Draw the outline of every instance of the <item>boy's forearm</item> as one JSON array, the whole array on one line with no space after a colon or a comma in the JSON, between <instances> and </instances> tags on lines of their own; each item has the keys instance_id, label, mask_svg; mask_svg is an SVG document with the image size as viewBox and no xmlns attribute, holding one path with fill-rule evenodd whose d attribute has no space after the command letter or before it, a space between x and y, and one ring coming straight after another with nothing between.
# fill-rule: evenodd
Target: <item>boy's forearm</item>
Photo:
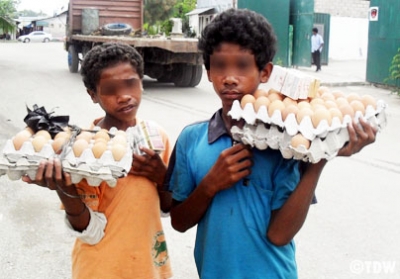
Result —
<instances>
[{"instance_id":1,"label":"boy's forearm","mask_svg":"<svg viewBox=\"0 0 400 279\"><path fill-rule=\"evenodd\" d=\"M206 184L202 182L193 192L186 200L181 203L176 203L172 205L171 214L171 222L174 229L181 232L184 232L189 229L198 224L198 223L204 215L212 201L212 200L216 193L209 188Z\"/></svg>"},{"instance_id":2,"label":"boy's forearm","mask_svg":"<svg viewBox=\"0 0 400 279\"><path fill-rule=\"evenodd\" d=\"M279 246L284 245L290 242L301 228L305 220L311 203L314 196L316 187L321 173L326 163L326 160L322 160L318 163L309 165L296 188L285 203L280 209L273 212L272 213L270 224L267 232L267 236L270 241Z\"/></svg>"}]
</instances>

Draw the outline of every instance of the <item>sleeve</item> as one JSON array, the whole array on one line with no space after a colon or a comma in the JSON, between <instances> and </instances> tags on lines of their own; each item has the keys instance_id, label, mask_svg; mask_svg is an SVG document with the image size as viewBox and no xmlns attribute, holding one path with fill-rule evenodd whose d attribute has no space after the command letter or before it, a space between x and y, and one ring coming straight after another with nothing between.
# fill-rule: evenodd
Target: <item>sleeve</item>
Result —
<instances>
[{"instance_id":1,"label":"sleeve","mask_svg":"<svg viewBox=\"0 0 400 279\"><path fill-rule=\"evenodd\" d=\"M191 193L195 188L195 182L193 177L191 174L191 170L188 158L191 156L190 147L187 143L192 141L188 140L187 129L182 132L177 141L171 156L171 161L168 168L167 173L167 178L168 188L172 193L172 197L174 200L181 201L185 200Z\"/></svg>"},{"instance_id":2,"label":"sleeve","mask_svg":"<svg viewBox=\"0 0 400 279\"><path fill-rule=\"evenodd\" d=\"M300 180L299 161L295 160L282 159L281 163L278 165L273 178L273 182L275 187L273 196L272 201L272 210L275 210L281 208L293 191L297 186Z\"/></svg>"},{"instance_id":3,"label":"sleeve","mask_svg":"<svg viewBox=\"0 0 400 279\"><path fill-rule=\"evenodd\" d=\"M94 245L100 242L106 233L104 232L107 222L106 216L102 213L93 211L91 208L87 207L90 213L90 221L88 227L83 232L79 232L75 231L65 216L65 223L69 232L72 236L76 237L81 240L81 241L90 245Z\"/></svg>"}]
</instances>

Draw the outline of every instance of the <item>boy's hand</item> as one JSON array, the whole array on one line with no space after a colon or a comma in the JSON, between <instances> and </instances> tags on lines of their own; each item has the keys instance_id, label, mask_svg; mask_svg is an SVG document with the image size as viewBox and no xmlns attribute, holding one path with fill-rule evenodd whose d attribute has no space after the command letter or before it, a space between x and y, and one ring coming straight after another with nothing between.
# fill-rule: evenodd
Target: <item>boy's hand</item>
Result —
<instances>
[{"instance_id":1,"label":"boy's hand","mask_svg":"<svg viewBox=\"0 0 400 279\"><path fill-rule=\"evenodd\" d=\"M338 156L350 156L358 152L363 148L369 144L373 143L376 138L377 128L372 126L367 122L360 117L360 125L356 124L354 121L348 125L349 138L349 142L343 147L338 151Z\"/></svg>"},{"instance_id":2,"label":"boy's hand","mask_svg":"<svg viewBox=\"0 0 400 279\"><path fill-rule=\"evenodd\" d=\"M213 190L214 194L222 190L227 189L233 186L234 184L250 174L251 170L252 163L251 158L252 154L248 147L241 143L233 146L223 151L218 158L217 162L216 162L202 182Z\"/></svg>"},{"instance_id":3,"label":"boy's hand","mask_svg":"<svg viewBox=\"0 0 400 279\"><path fill-rule=\"evenodd\" d=\"M49 188L51 190L57 190L59 186L61 188L72 185L70 174L62 172L62 166L60 160L56 158L50 158L47 160L42 160L40 163L34 180L32 180L27 176L22 176L22 181L27 182L25 183L35 184L40 186Z\"/></svg>"},{"instance_id":4,"label":"boy's hand","mask_svg":"<svg viewBox=\"0 0 400 279\"><path fill-rule=\"evenodd\" d=\"M153 150L144 147L140 147L141 151L145 153L144 155L133 154L133 158L132 167L129 173L136 175L145 177L159 185L163 185L165 175L167 170L167 167L162 160L158 154Z\"/></svg>"}]
</instances>

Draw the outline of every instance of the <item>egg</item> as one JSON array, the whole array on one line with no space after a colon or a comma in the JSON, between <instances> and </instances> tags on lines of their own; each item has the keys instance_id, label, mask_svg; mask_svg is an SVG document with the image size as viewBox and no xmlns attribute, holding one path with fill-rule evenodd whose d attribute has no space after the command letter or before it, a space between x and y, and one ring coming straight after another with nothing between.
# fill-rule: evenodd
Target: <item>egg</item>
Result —
<instances>
[{"instance_id":1,"label":"egg","mask_svg":"<svg viewBox=\"0 0 400 279\"><path fill-rule=\"evenodd\" d=\"M331 115L328 109L324 108L320 108L315 111L311 117L312 122L314 127L317 128L321 121L326 120L328 123L328 125L331 125Z\"/></svg>"},{"instance_id":2,"label":"egg","mask_svg":"<svg viewBox=\"0 0 400 279\"><path fill-rule=\"evenodd\" d=\"M343 119L343 117L342 112L338 109L340 108L333 107L335 108L329 108L329 111L331 115L332 119L336 117L340 120L341 123Z\"/></svg>"},{"instance_id":3,"label":"egg","mask_svg":"<svg viewBox=\"0 0 400 279\"><path fill-rule=\"evenodd\" d=\"M333 94L329 92L326 92L321 95L321 99L323 99L325 101L330 100L334 101L335 99L334 95Z\"/></svg>"},{"instance_id":4,"label":"egg","mask_svg":"<svg viewBox=\"0 0 400 279\"><path fill-rule=\"evenodd\" d=\"M247 105L245 104L251 103L252 105L254 104L256 100L254 96L249 94L247 94L243 96L241 100L241 106L244 110L244 107Z\"/></svg>"},{"instance_id":5,"label":"egg","mask_svg":"<svg viewBox=\"0 0 400 279\"><path fill-rule=\"evenodd\" d=\"M37 131L34 135L35 136L33 137L42 136L48 140L50 140L52 138L49 132L45 130L41 130Z\"/></svg>"},{"instance_id":6,"label":"egg","mask_svg":"<svg viewBox=\"0 0 400 279\"><path fill-rule=\"evenodd\" d=\"M118 135L122 136L126 138L127 136L126 132L123 130L117 130L114 135L117 136Z\"/></svg>"},{"instance_id":7,"label":"egg","mask_svg":"<svg viewBox=\"0 0 400 279\"><path fill-rule=\"evenodd\" d=\"M361 97L361 102L364 104L365 108L371 105L375 110L377 106L377 104L375 98L370 95L364 95L362 96Z\"/></svg>"},{"instance_id":8,"label":"egg","mask_svg":"<svg viewBox=\"0 0 400 279\"><path fill-rule=\"evenodd\" d=\"M335 102L337 105L339 107L343 105L348 105L349 103L347 99L348 98L342 97L338 97L335 101Z\"/></svg>"},{"instance_id":9,"label":"egg","mask_svg":"<svg viewBox=\"0 0 400 279\"><path fill-rule=\"evenodd\" d=\"M25 130L31 134L31 136L35 134L35 133L32 128L28 127L25 127L24 130Z\"/></svg>"},{"instance_id":10,"label":"egg","mask_svg":"<svg viewBox=\"0 0 400 279\"><path fill-rule=\"evenodd\" d=\"M102 130L99 131L95 133L94 138L95 140L99 138L101 138L107 141L107 143L110 139L110 137L107 130L102 129Z\"/></svg>"},{"instance_id":11,"label":"egg","mask_svg":"<svg viewBox=\"0 0 400 279\"><path fill-rule=\"evenodd\" d=\"M257 112L261 106L265 106L266 110L267 109L270 103L270 101L266 96L262 96L257 98L254 104L255 111Z\"/></svg>"},{"instance_id":12,"label":"egg","mask_svg":"<svg viewBox=\"0 0 400 279\"><path fill-rule=\"evenodd\" d=\"M83 139L87 141L88 144L90 141L93 137L93 133L87 131L83 131L78 135L76 136L76 140Z\"/></svg>"},{"instance_id":13,"label":"egg","mask_svg":"<svg viewBox=\"0 0 400 279\"><path fill-rule=\"evenodd\" d=\"M350 104L353 100L357 100L361 101L361 96L359 94L355 93L351 93L347 95L346 98Z\"/></svg>"},{"instance_id":14,"label":"egg","mask_svg":"<svg viewBox=\"0 0 400 279\"><path fill-rule=\"evenodd\" d=\"M343 116L348 115L352 118L354 117L354 110L350 104L346 104L339 106L339 110L340 110Z\"/></svg>"},{"instance_id":15,"label":"egg","mask_svg":"<svg viewBox=\"0 0 400 279\"><path fill-rule=\"evenodd\" d=\"M365 113L365 109L364 105L361 101L357 100L354 100L350 102L350 106L353 108L354 112L360 111L362 114L363 116Z\"/></svg>"},{"instance_id":16,"label":"egg","mask_svg":"<svg viewBox=\"0 0 400 279\"><path fill-rule=\"evenodd\" d=\"M32 140L32 144L35 151L36 152L40 152L45 144L49 141L48 140L46 137L39 134L40 135L36 135Z\"/></svg>"},{"instance_id":17,"label":"egg","mask_svg":"<svg viewBox=\"0 0 400 279\"><path fill-rule=\"evenodd\" d=\"M127 145L127 138L121 135L115 135L112 139L112 145L119 144L120 144L126 147Z\"/></svg>"},{"instance_id":18,"label":"egg","mask_svg":"<svg viewBox=\"0 0 400 279\"><path fill-rule=\"evenodd\" d=\"M298 123L299 124L300 124L304 117L309 116L311 118L314 113L312 109L307 107L306 107L299 109L298 113L297 111L296 119Z\"/></svg>"},{"instance_id":19,"label":"egg","mask_svg":"<svg viewBox=\"0 0 400 279\"><path fill-rule=\"evenodd\" d=\"M14 136L12 140L15 150L19 150L25 142L29 140L30 139L32 135L28 130L25 129L19 132Z\"/></svg>"},{"instance_id":20,"label":"egg","mask_svg":"<svg viewBox=\"0 0 400 279\"><path fill-rule=\"evenodd\" d=\"M113 157L115 161L119 161L123 158L126 153L127 149L126 146L125 146L121 144L117 143L112 145L111 150Z\"/></svg>"},{"instance_id":21,"label":"egg","mask_svg":"<svg viewBox=\"0 0 400 279\"><path fill-rule=\"evenodd\" d=\"M315 111L319 109L323 109L325 108L326 110L326 106L323 104L315 104L311 106L311 108L314 112Z\"/></svg>"},{"instance_id":22,"label":"egg","mask_svg":"<svg viewBox=\"0 0 400 279\"><path fill-rule=\"evenodd\" d=\"M84 138L79 138L81 139L76 139L76 140L73 144L72 149L75 156L75 157L79 157L81 156L83 151L87 148L89 144L87 140Z\"/></svg>"},{"instance_id":23,"label":"egg","mask_svg":"<svg viewBox=\"0 0 400 279\"><path fill-rule=\"evenodd\" d=\"M262 96L266 96L265 97L268 95L268 91L267 91L264 89L258 88L260 89L258 89L254 92L253 96L257 99Z\"/></svg>"},{"instance_id":24,"label":"egg","mask_svg":"<svg viewBox=\"0 0 400 279\"><path fill-rule=\"evenodd\" d=\"M285 121L288 115L292 113L296 116L296 115L299 110L297 106L298 105L289 105L287 106L286 106L282 112L282 117L283 121Z\"/></svg>"},{"instance_id":25,"label":"egg","mask_svg":"<svg viewBox=\"0 0 400 279\"><path fill-rule=\"evenodd\" d=\"M271 103L276 100L278 100L282 101L284 99L284 95L280 93L280 92L273 89L270 89L268 93L268 96L267 96L270 100Z\"/></svg>"},{"instance_id":26,"label":"egg","mask_svg":"<svg viewBox=\"0 0 400 279\"><path fill-rule=\"evenodd\" d=\"M336 90L331 92L332 94L335 98L336 99L340 97L345 97L345 94L341 91Z\"/></svg>"},{"instance_id":27,"label":"egg","mask_svg":"<svg viewBox=\"0 0 400 279\"><path fill-rule=\"evenodd\" d=\"M285 105L282 101L277 99L277 100L272 101L268 107L268 112L269 116L272 116L275 111L278 110L282 112L285 107Z\"/></svg>"},{"instance_id":28,"label":"egg","mask_svg":"<svg viewBox=\"0 0 400 279\"><path fill-rule=\"evenodd\" d=\"M58 133L57 133L54 138L54 140L58 139L59 138L64 138L68 139L70 138L70 134L67 132L63 131Z\"/></svg>"},{"instance_id":29,"label":"egg","mask_svg":"<svg viewBox=\"0 0 400 279\"><path fill-rule=\"evenodd\" d=\"M325 102L322 98L318 97L319 98L315 98L311 100L309 101L311 102L309 102L311 106L312 106L316 104L324 105Z\"/></svg>"},{"instance_id":30,"label":"egg","mask_svg":"<svg viewBox=\"0 0 400 279\"><path fill-rule=\"evenodd\" d=\"M332 108L337 108L338 106L336 102L337 101L330 100L326 100L328 101L325 101L324 105L327 109Z\"/></svg>"},{"instance_id":31,"label":"egg","mask_svg":"<svg viewBox=\"0 0 400 279\"><path fill-rule=\"evenodd\" d=\"M325 86L320 86L317 91L317 93L321 96L323 93L328 92L329 92L329 88Z\"/></svg>"},{"instance_id":32,"label":"egg","mask_svg":"<svg viewBox=\"0 0 400 279\"><path fill-rule=\"evenodd\" d=\"M103 155L104 152L107 148L107 144L103 141L97 141L99 142L95 142L92 148L92 150L94 157L98 159L99 158Z\"/></svg>"},{"instance_id":33,"label":"egg","mask_svg":"<svg viewBox=\"0 0 400 279\"><path fill-rule=\"evenodd\" d=\"M297 106L297 101L292 99L293 98L287 97L286 96L283 100L283 103L286 105L284 106L295 105Z\"/></svg>"},{"instance_id":34,"label":"egg","mask_svg":"<svg viewBox=\"0 0 400 279\"><path fill-rule=\"evenodd\" d=\"M59 138L55 138L52 143L52 147L54 151L56 154L60 154L62 150L63 145L68 141L68 138L66 137L57 137Z\"/></svg>"},{"instance_id":35,"label":"egg","mask_svg":"<svg viewBox=\"0 0 400 279\"><path fill-rule=\"evenodd\" d=\"M303 146L305 149L309 149L311 142L307 139L301 134L299 133L291 138L290 146L291 145L294 149L301 147L299 146Z\"/></svg>"},{"instance_id":36,"label":"egg","mask_svg":"<svg viewBox=\"0 0 400 279\"><path fill-rule=\"evenodd\" d=\"M311 104L309 102L305 101L300 101L297 105L299 109L300 110L304 108L310 108L311 110Z\"/></svg>"}]
</instances>

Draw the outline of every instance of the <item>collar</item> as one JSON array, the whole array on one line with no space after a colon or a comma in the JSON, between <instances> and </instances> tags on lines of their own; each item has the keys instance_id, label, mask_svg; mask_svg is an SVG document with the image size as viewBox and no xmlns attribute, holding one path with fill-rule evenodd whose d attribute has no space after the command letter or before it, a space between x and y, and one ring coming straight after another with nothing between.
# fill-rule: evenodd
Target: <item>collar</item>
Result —
<instances>
[{"instance_id":1,"label":"collar","mask_svg":"<svg viewBox=\"0 0 400 279\"><path fill-rule=\"evenodd\" d=\"M230 135L226 127L222 118L222 108L216 112L212 117L209 122L208 129L208 143L210 144L214 142L220 138L221 136L226 135L230 137Z\"/></svg>"}]
</instances>

